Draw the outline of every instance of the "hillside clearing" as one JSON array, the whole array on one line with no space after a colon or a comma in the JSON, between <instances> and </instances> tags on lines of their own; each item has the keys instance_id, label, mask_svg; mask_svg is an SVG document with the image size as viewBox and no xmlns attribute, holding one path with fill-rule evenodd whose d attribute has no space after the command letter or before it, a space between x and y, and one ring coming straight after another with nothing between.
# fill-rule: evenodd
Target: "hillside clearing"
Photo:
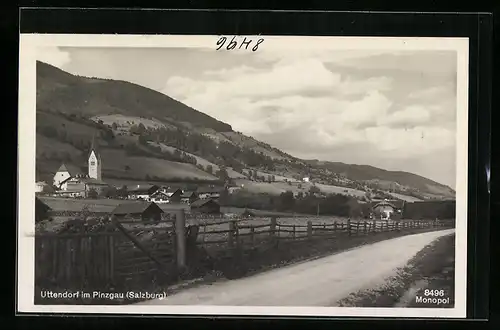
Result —
<instances>
[{"instance_id":1,"label":"hillside clearing","mask_svg":"<svg viewBox=\"0 0 500 330\"><path fill-rule=\"evenodd\" d=\"M100 115L90 118L96 122L100 120L105 124L110 126L115 122L119 128L124 128L128 130L132 125L136 125L143 124L147 128L162 128L173 127L168 125L167 125L160 121L156 119L150 119L138 117L122 115L120 114L115 114L111 115Z\"/></svg>"},{"instance_id":2,"label":"hillside clearing","mask_svg":"<svg viewBox=\"0 0 500 330\"><path fill-rule=\"evenodd\" d=\"M157 177L168 181L170 179L188 179L211 180L218 180L215 176L209 174L199 169L195 166L191 164L175 162L157 158L127 155L125 151L113 149L102 149L101 154L103 165L103 171L116 176L127 177L131 179L145 180L147 176L152 178Z\"/></svg>"}]
</instances>

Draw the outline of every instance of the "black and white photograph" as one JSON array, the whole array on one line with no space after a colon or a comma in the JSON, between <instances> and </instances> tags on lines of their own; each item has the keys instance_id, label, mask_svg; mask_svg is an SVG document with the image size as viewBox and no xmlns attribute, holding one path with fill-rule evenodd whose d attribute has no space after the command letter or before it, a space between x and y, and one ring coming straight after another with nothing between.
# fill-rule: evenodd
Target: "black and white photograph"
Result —
<instances>
[{"instance_id":1,"label":"black and white photograph","mask_svg":"<svg viewBox=\"0 0 500 330\"><path fill-rule=\"evenodd\" d=\"M19 133L19 220L18 275L19 309L26 311L163 314L442 317L465 317L466 294L467 214L468 40L464 38L316 37L275 36L161 35L155 36L20 34Z\"/></svg>"}]
</instances>

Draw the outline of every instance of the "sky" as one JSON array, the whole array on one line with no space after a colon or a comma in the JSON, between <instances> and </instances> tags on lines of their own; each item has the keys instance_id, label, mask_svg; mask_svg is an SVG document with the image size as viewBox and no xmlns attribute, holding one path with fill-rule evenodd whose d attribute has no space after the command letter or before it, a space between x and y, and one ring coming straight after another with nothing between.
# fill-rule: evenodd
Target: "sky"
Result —
<instances>
[{"instance_id":1,"label":"sky","mask_svg":"<svg viewBox=\"0 0 500 330\"><path fill-rule=\"evenodd\" d=\"M67 48L47 47L40 51L38 59L74 74L129 81L159 91L232 126L234 130L270 144L294 156L305 159L315 159L376 166L384 169L413 172L455 189L456 153L456 51L399 51L312 49L281 50L274 48L270 50L225 52L204 48Z\"/></svg>"}]
</instances>

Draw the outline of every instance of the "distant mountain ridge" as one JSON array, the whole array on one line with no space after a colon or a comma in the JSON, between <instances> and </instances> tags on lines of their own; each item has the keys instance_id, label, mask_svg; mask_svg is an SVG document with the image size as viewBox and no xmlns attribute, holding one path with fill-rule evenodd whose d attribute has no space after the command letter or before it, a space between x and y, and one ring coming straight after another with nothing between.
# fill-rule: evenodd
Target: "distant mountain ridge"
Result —
<instances>
[{"instance_id":1,"label":"distant mountain ridge","mask_svg":"<svg viewBox=\"0 0 500 330\"><path fill-rule=\"evenodd\" d=\"M401 185L410 187L425 191L429 189L429 187L435 187L434 190L442 190L445 194L454 195L455 191L448 186L416 174L402 171L392 171L378 168L373 166L367 165L348 164L340 162L323 161L315 160L306 160L307 163L313 165L327 168L335 172L345 176L352 180L359 181L371 181L375 180L395 182Z\"/></svg>"},{"instance_id":2,"label":"distant mountain ridge","mask_svg":"<svg viewBox=\"0 0 500 330\"><path fill-rule=\"evenodd\" d=\"M202 177L207 180L215 177L211 170L217 166L227 166L240 173L245 169L252 169L279 176L301 179L310 174L322 184L343 185L361 190L370 187L400 193L407 192L412 195L446 198L453 198L455 193L451 188L415 174L397 171L389 171L366 165L355 165L317 160L301 160L263 142L234 131L231 126L157 91L132 83L116 80L76 76L43 62L37 62L37 166L41 172L48 173L64 158L82 164L81 154L91 137L97 133L102 134L104 146L109 149L110 164L104 175L134 179L142 178L148 173L159 178L175 174L168 173L172 167L176 169L175 175ZM169 156L141 142L141 139L164 144L179 149ZM142 120L151 123L163 123L166 128L138 131L137 126ZM203 166L187 153L206 160ZM186 166L175 165L171 162L185 161ZM117 128L118 116L123 122ZM131 144L138 144L131 152ZM206 164L214 164L208 171ZM178 133L169 133L173 128ZM106 118L106 122L98 118Z\"/></svg>"}]
</instances>

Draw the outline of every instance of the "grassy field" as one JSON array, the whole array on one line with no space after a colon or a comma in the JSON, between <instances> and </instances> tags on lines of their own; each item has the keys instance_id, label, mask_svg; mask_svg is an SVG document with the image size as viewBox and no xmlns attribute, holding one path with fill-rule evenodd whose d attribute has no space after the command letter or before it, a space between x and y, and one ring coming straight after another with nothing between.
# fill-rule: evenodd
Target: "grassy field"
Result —
<instances>
[{"instance_id":1,"label":"grassy field","mask_svg":"<svg viewBox=\"0 0 500 330\"><path fill-rule=\"evenodd\" d=\"M290 184L285 182L258 182L245 179L238 179L234 182L239 186L243 185L243 189L255 193L266 193L275 195L279 195L283 192L290 191L294 193L307 193L313 185L312 183L300 182L302 183L295 182ZM329 193L356 196L360 197L365 195L365 192L354 189L322 184L315 184L323 193L331 194Z\"/></svg>"},{"instance_id":2,"label":"grassy field","mask_svg":"<svg viewBox=\"0 0 500 330\"><path fill-rule=\"evenodd\" d=\"M55 211L71 211L78 212L85 208L90 212L112 212L119 204L126 203L132 203L135 201L131 200L105 199L83 199L65 198L47 197L41 196L40 199ZM169 210L186 209L189 207L184 204L159 204L157 205L165 211Z\"/></svg>"},{"instance_id":3,"label":"grassy field","mask_svg":"<svg viewBox=\"0 0 500 330\"><path fill-rule=\"evenodd\" d=\"M103 123L110 126L115 122L119 128L128 130L132 125L138 125L141 123L147 128L151 128L155 129L160 127L164 128L169 127L161 121L154 119L149 119L131 116L127 116L119 114L115 114L111 115L101 115L90 118L95 121L102 120Z\"/></svg>"},{"instance_id":4,"label":"grassy field","mask_svg":"<svg viewBox=\"0 0 500 330\"><path fill-rule=\"evenodd\" d=\"M127 155L124 150L110 149L102 149L101 154L103 165L103 170L116 175L126 176L130 176L130 179L145 179L146 175L152 177L156 176L160 178L169 179L185 179L216 180L216 177L205 172L190 164L175 162L162 159ZM130 169L124 169L127 165ZM133 171L133 175L128 173Z\"/></svg>"},{"instance_id":5,"label":"grassy field","mask_svg":"<svg viewBox=\"0 0 500 330\"><path fill-rule=\"evenodd\" d=\"M403 200L407 202L410 202L421 201L421 199L411 196L404 195L396 193L388 193L391 195L396 198Z\"/></svg>"}]
</instances>

